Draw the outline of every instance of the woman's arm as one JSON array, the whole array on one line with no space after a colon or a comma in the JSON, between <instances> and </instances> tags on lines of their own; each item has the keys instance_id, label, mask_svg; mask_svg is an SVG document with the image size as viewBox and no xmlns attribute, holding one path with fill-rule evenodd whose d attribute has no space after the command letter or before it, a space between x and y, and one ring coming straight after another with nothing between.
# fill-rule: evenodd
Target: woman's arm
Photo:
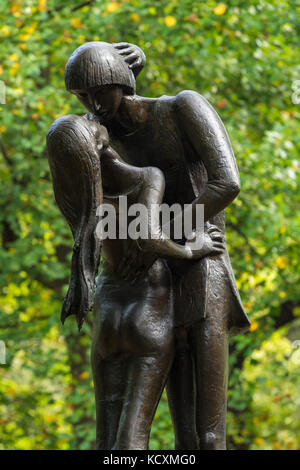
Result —
<instances>
[{"instance_id":1,"label":"woman's arm","mask_svg":"<svg viewBox=\"0 0 300 470\"><path fill-rule=\"evenodd\" d=\"M143 177L144 183L139 198L139 202L143 203L148 209L148 231L149 237L146 239L137 239L138 246L141 251L155 254L159 257L183 259L199 259L209 254L222 252L223 248L219 239L214 240L214 235L220 235L218 229L214 226L211 227L210 233L199 234L198 248L193 250L193 243L188 243L181 245L171 240L162 230L160 218L161 205L163 201L163 197L165 188L165 181L163 173L157 168L149 167L143 169Z\"/></svg>"},{"instance_id":2,"label":"woman's arm","mask_svg":"<svg viewBox=\"0 0 300 470\"><path fill-rule=\"evenodd\" d=\"M128 196L128 208L132 204L142 204L139 216L141 226L139 231L143 233L144 237L135 237L126 249L126 253L120 265L120 273L126 268L127 272L134 270L138 265L146 260L149 267L158 257L184 259L198 259L211 253L221 253L223 248L221 244L220 233L216 227L212 227L209 233L203 234L197 249L193 249L191 242L184 245L177 244L163 233L160 221L160 211L165 189L165 181L163 173L158 168L152 167L140 168L128 164L109 146L103 153L101 159L102 176L104 197L113 198L123 195ZM138 259L138 252L142 252Z\"/></svg>"}]
</instances>

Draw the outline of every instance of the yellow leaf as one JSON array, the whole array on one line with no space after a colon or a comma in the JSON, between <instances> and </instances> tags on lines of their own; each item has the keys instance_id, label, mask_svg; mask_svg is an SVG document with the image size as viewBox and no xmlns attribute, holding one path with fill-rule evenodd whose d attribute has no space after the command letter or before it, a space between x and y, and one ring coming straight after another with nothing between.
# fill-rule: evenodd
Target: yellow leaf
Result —
<instances>
[{"instance_id":1,"label":"yellow leaf","mask_svg":"<svg viewBox=\"0 0 300 470\"><path fill-rule=\"evenodd\" d=\"M278 442L273 442L272 444L272 448L276 450L280 450L281 448L281 444Z\"/></svg>"},{"instance_id":2,"label":"yellow leaf","mask_svg":"<svg viewBox=\"0 0 300 470\"><path fill-rule=\"evenodd\" d=\"M82 381L83 380L87 379L89 376L89 372L87 371L85 371L83 372L79 375L79 377Z\"/></svg>"},{"instance_id":3,"label":"yellow leaf","mask_svg":"<svg viewBox=\"0 0 300 470\"><path fill-rule=\"evenodd\" d=\"M17 68L13 68L9 70L9 75L12 77L16 76L17 72Z\"/></svg>"},{"instance_id":4,"label":"yellow leaf","mask_svg":"<svg viewBox=\"0 0 300 470\"><path fill-rule=\"evenodd\" d=\"M257 438L255 438L254 441L256 444L260 445L264 443L264 439L263 439L259 437Z\"/></svg>"},{"instance_id":5,"label":"yellow leaf","mask_svg":"<svg viewBox=\"0 0 300 470\"><path fill-rule=\"evenodd\" d=\"M220 4L216 7L214 9L214 13L215 15L219 15L219 16L224 14L226 12L226 8L227 8L225 4L221 3L223 4Z\"/></svg>"},{"instance_id":6,"label":"yellow leaf","mask_svg":"<svg viewBox=\"0 0 300 470\"><path fill-rule=\"evenodd\" d=\"M168 17L165 17L164 21L167 27L172 27L176 25L177 21L175 17L171 16L166 16Z\"/></svg>"},{"instance_id":7,"label":"yellow leaf","mask_svg":"<svg viewBox=\"0 0 300 470\"><path fill-rule=\"evenodd\" d=\"M14 310L13 306L12 306L8 304L7 304L2 307L3 311L7 314L11 314L15 311Z\"/></svg>"},{"instance_id":8,"label":"yellow leaf","mask_svg":"<svg viewBox=\"0 0 300 470\"><path fill-rule=\"evenodd\" d=\"M74 18L70 20L70 22L71 26L75 28L80 27L82 23L81 24L81 19L79 18Z\"/></svg>"},{"instance_id":9,"label":"yellow leaf","mask_svg":"<svg viewBox=\"0 0 300 470\"><path fill-rule=\"evenodd\" d=\"M135 22L139 22L140 20L140 16L136 13L132 13L134 14L131 14L130 18Z\"/></svg>"},{"instance_id":10,"label":"yellow leaf","mask_svg":"<svg viewBox=\"0 0 300 470\"><path fill-rule=\"evenodd\" d=\"M55 416L51 415L45 415L44 417L44 421L47 423L51 423L55 421L56 420Z\"/></svg>"},{"instance_id":11,"label":"yellow leaf","mask_svg":"<svg viewBox=\"0 0 300 470\"><path fill-rule=\"evenodd\" d=\"M36 29L37 25L34 24L34 25L27 26L25 29L25 30L28 34L32 34Z\"/></svg>"},{"instance_id":12,"label":"yellow leaf","mask_svg":"<svg viewBox=\"0 0 300 470\"><path fill-rule=\"evenodd\" d=\"M48 0L39 0L38 10L40 11L44 11L47 10L47 5L46 7L47 1Z\"/></svg>"},{"instance_id":13,"label":"yellow leaf","mask_svg":"<svg viewBox=\"0 0 300 470\"><path fill-rule=\"evenodd\" d=\"M20 312L19 317L22 322L26 322L30 321L30 316L26 313L21 313Z\"/></svg>"},{"instance_id":14,"label":"yellow leaf","mask_svg":"<svg viewBox=\"0 0 300 470\"><path fill-rule=\"evenodd\" d=\"M117 11L121 6L120 3L116 2L112 2L108 4L106 10L110 13Z\"/></svg>"},{"instance_id":15,"label":"yellow leaf","mask_svg":"<svg viewBox=\"0 0 300 470\"><path fill-rule=\"evenodd\" d=\"M26 437L21 437L17 439L16 438L15 444L16 448L22 450L32 450L32 442L30 438Z\"/></svg>"},{"instance_id":16,"label":"yellow leaf","mask_svg":"<svg viewBox=\"0 0 300 470\"><path fill-rule=\"evenodd\" d=\"M25 41L25 42L30 38L31 34L27 33L29 34L21 34L20 33L19 38L21 41Z\"/></svg>"},{"instance_id":17,"label":"yellow leaf","mask_svg":"<svg viewBox=\"0 0 300 470\"><path fill-rule=\"evenodd\" d=\"M287 258L283 256L279 257L278 257L276 261L276 265L281 269L284 269L287 265Z\"/></svg>"},{"instance_id":18,"label":"yellow leaf","mask_svg":"<svg viewBox=\"0 0 300 470\"><path fill-rule=\"evenodd\" d=\"M13 11L12 10L12 15L17 18L21 17L22 13L21 11L17 10Z\"/></svg>"},{"instance_id":19,"label":"yellow leaf","mask_svg":"<svg viewBox=\"0 0 300 470\"><path fill-rule=\"evenodd\" d=\"M279 293L280 298L282 298L286 297L286 292L282 291Z\"/></svg>"},{"instance_id":20,"label":"yellow leaf","mask_svg":"<svg viewBox=\"0 0 300 470\"><path fill-rule=\"evenodd\" d=\"M7 25L5 25L1 27L0 30L0 34L3 36L9 36L10 32L10 31Z\"/></svg>"},{"instance_id":21,"label":"yellow leaf","mask_svg":"<svg viewBox=\"0 0 300 470\"><path fill-rule=\"evenodd\" d=\"M260 324L256 321L253 321L251 324L250 328L249 329L250 332L252 332L258 329L259 325Z\"/></svg>"}]
</instances>

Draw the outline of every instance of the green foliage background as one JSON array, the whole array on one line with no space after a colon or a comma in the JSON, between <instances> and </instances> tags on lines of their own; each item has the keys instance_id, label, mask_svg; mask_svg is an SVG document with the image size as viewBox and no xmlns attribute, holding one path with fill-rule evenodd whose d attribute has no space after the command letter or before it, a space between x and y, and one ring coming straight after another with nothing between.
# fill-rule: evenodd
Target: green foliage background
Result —
<instances>
[{"instance_id":1,"label":"green foliage background","mask_svg":"<svg viewBox=\"0 0 300 470\"><path fill-rule=\"evenodd\" d=\"M63 72L66 60L78 45L91 40L136 42L145 52L149 60L137 83L138 94L149 96L172 95L184 89L193 89L204 95L218 111L228 130L240 170L242 189L240 196L227 210L227 239L233 266L244 303L252 322L251 332L231 341L228 425L228 446L232 449L295 449L299 447L299 373L300 358L298 349L300 304L299 201L299 149L300 81L299 50L299 8L295 0L231 0L221 4L215 1L178 0L60 1L2 0L0 8L0 79L6 84L6 105L0 105L0 162L1 190L0 235L2 247L0 254L0 280L1 294L0 339L6 342L6 365L0 365L0 449L90 449L94 442L94 412L92 382L89 361L91 325L86 325L79 335L71 319L63 328L59 322L60 306L67 287L72 241L67 226L55 205L45 150L45 135L54 118L67 113L84 113L81 105L64 89ZM173 447L173 435L165 397L163 397L156 416L151 439L151 449L168 449Z\"/></svg>"}]
</instances>

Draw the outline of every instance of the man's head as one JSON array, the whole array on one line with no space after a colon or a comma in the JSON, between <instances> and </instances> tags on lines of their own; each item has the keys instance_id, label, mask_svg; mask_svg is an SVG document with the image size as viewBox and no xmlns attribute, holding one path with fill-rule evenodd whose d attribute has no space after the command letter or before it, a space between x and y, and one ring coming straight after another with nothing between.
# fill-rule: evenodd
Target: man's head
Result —
<instances>
[{"instance_id":1,"label":"man's head","mask_svg":"<svg viewBox=\"0 0 300 470\"><path fill-rule=\"evenodd\" d=\"M71 56L68 61L65 68L65 81L67 90L75 94L87 109L104 120L110 120L116 113L120 105L123 95L131 95L135 93L135 79L133 73L124 59L111 44L103 42L91 42L83 45L76 49Z\"/></svg>"}]
</instances>

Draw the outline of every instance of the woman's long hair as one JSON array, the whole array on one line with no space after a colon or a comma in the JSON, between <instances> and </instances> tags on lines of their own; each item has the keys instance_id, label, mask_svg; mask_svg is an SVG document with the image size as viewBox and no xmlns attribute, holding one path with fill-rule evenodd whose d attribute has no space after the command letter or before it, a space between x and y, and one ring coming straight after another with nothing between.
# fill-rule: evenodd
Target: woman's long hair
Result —
<instances>
[{"instance_id":1,"label":"woman's long hair","mask_svg":"<svg viewBox=\"0 0 300 470\"><path fill-rule=\"evenodd\" d=\"M106 129L92 121L88 121L86 118L73 115L67 115L56 120L50 128L47 137L47 143L48 157L51 171L56 202L70 227L74 238L74 242L71 271L71 276L68 291L62 307L61 318L62 322L72 314L76 315L79 330L93 305L94 284L99 265L101 249L101 241L96 237L95 230L98 220L96 215L97 207L102 203L102 189L100 159L100 153L97 147L97 132L99 137L102 131L105 135Z\"/></svg>"}]
</instances>

